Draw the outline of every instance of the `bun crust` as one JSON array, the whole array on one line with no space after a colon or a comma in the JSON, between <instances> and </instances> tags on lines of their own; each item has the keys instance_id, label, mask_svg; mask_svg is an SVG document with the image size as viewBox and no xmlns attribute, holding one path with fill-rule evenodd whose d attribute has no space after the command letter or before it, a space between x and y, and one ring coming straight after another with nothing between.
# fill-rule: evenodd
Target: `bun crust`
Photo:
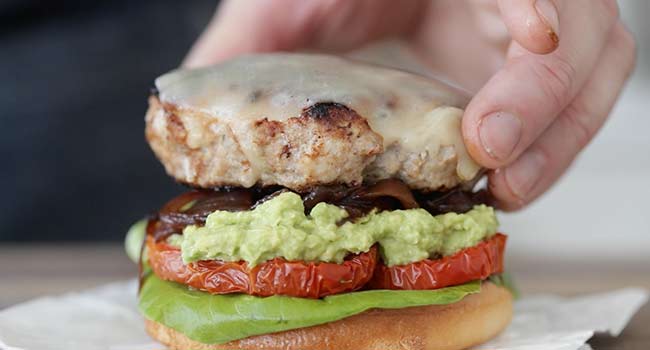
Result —
<instances>
[{"instance_id":1,"label":"bun crust","mask_svg":"<svg viewBox=\"0 0 650 350\"><path fill-rule=\"evenodd\" d=\"M181 333L154 321L145 320L146 331L155 339L173 349L196 349L221 350L230 349L251 350L255 349L276 350L326 350L330 349L343 350L393 350L449 350L464 349L485 342L500 333L509 323L512 317L512 297L509 291L504 288L488 282L483 284L481 292L466 297L459 302L448 305L437 305L398 309L376 309L331 323L310 327L271 334L255 336L223 344L205 344L190 339Z\"/></svg>"}]
</instances>

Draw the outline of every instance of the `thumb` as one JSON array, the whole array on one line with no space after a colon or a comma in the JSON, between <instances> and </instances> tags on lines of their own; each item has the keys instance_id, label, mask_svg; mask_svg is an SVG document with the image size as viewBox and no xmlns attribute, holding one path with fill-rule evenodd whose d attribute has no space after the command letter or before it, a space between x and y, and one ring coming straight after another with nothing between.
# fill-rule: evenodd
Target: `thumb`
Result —
<instances>
[{"instance_id":1,"label":"thumb","mask_svg":"<svg viewBox=\"0 0 650 350\"><path fill-rule=\"evenodd\" d=\"M502 17L509 32L515 41L524 48L531 52L539 54L546 54L552 52L558 47L560 30L559 26L560 20L559 7L561 0L499 0L498 3Z\"/></svg>"}]
</instances>

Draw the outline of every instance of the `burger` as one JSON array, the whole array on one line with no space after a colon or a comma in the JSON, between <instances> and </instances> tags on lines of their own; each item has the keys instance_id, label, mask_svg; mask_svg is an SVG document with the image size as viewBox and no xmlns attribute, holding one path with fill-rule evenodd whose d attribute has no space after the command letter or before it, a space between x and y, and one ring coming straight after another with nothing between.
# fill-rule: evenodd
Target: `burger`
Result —
<instances>
[{"instance_id":1,"label":"burger","mask_svg":"<svg viewBox=\"0 0 650 350\"><path fill-rule=\"evenodd\" d=\"M498 334L511 321L513 297L502 275L506 236L497 231L498 222L486 191L476 184L483 172L466 151L459 128L467 95L442 83L413 74L326 55L277 53L244 56L207 68L173 71L157 78L146 115L146 139L172 178L191 189L171 200L156 212L133 226L127 236L127 249L140 265L139 305L149 335L172 349L461 349L482 343Z\"/></svg>"}]
</instances>

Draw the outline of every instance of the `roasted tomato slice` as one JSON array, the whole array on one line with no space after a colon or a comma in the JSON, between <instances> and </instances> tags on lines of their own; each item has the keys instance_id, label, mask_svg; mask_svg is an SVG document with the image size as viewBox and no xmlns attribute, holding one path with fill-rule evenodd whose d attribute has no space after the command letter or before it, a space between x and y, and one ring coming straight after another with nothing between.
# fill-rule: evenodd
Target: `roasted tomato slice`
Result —
<instances>
[{"instance_id":1,"label":"roasted tomato slice","mask_svg":"<svg viewBox=\"0 0 650 350\"><path fill-rule=\"evenodd\" d=\"M497 234L475 246L461 250L453 255L433 260L429 259L404 265L389 267L381 263L377 265L374 275L368 284L368 289L390 289L413 290L436 289L468 282L474 280L482 280L493 274L503 272L504 251L507 237L502 234Z\"/></svg>"},{"instance_id":2,"label":"roasted tomato slice","mask_svg":"<svg viewBox=\"0 0 650 350\"><path fill-rule=\"evenodd\" d=\"M283 295L307 298L319 298L324 296L357 290L365 285L372 276L377 260L377 249L373 246L368 252L349 256L342 264L287 261L281 258L270 260L250 268L246 262L227 262L216 260L202 261L186 264L182 261L181 252L177 247L171 246L164 241L156 242L152 236L147 236L146 241L149 263L154 273L160 278L188 285L213 294L244 293L260 296Z\"/></svg>"}]
</instances>

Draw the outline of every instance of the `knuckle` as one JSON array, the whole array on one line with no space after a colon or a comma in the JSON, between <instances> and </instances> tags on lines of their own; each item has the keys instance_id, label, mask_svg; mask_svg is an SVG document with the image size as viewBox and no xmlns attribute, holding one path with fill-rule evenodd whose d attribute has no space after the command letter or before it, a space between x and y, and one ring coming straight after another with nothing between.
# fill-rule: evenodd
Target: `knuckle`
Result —
<instances>
[{"instance_id":1,"label":"knuckle","mask_svg":"<svg viewBox=\"0 0 650 350\"><path fill-rule=\"evenodd\" d=\"M498 209L501 209L502 211L509 212L513 212L518 211L524 208L528 203L524 202L524 201L508 199L502 199L498 198L497 205Z\"/></svg>"},{"instance_id":2,"label":"knuckle","mask_svg":"<svg viewBox=\"0 0 650 350\"><path fill-rule=\"evenodd\" d=\"M614 18L618 18L620 14L619 8L616 0L605 0L601 1L604 7L605 12L611 17Z\"/></svg>"},{"instance_id":3,"label":"knuckle","mask_svg":"<svg viewBox=\"0 0 650 350\"><path fill-rule=\"evenodd\" d=\"M623 57L623 65L626 70L626 76L630 75L636 64L637 54L637 43L632 33L628 30L621 24L616 26L613 41L619 45L619 52Z\"/></svg>"},{"instance_id":4,"label":"knuckle","mask_svg":"<svg viewBox=\"0 0 650 350\"><path fill-rule=\"evenodd\" d=\"M537 60L537 64L532 65L533 70L539 78L540 86L547 97L551 98L560 107L566 105L569 95L573 88L574 78L576 74L576 70L568 60L559 54L556 54L546 59Z\"/></svg>"},{"instance_id":5,"label":"knuckle","mask_svg":"<svg viewBox=\"0 0 650 350\"><path fill-rule=\"evenodd\" d=\"M567 127L570 131L576 143L576 149L583 149L589 142L595 132L588 121L595 120L595 115L585 103L576 101L567 107L564 112L562 118Z\"/></svg>"},{"instance_id":6,"label":"knuckle","mask_svg":"<svg viewBox=\"0 0 650 350\"><path fill-rule=\"evenodd\" d=\"M516 211L522 208L526 205L526 202L515 195L509 183L505 179L503 169L499 169L491 172L488 177L488 188L494 203L499 209L506 211Z\"/></svg>"},{"instance_id":7,"label":"knuckle","mask_svg":"<svg viewBox=\"0 0 650 350\"><path fill-rule=\"evenodd\" d=\"M547 147L542 143L540 142L533 145L528 151L530 153L535 155L542 166L542 168L547 169L554 167L556 162L557 156L554 156L553 150Z\"/></svg>"}]
</instances>

